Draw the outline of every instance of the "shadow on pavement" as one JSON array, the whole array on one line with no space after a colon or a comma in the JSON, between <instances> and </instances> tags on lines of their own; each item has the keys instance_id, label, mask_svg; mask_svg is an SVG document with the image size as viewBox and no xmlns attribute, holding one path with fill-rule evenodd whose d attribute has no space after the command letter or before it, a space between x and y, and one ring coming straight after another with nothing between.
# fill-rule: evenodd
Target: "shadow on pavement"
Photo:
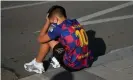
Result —
<instances>
[{"instance_id":1,"label":"shadow on pavement","mask_svg":"<svg viewBox=\"0 0 133 80\"><path fill-rule=\"evenodd\" d=\"M72 72L64 71L60 73L59 73L54 76L53 76L51 80L73 80L73 75L70 73Z\"/></svg>"},{"instance_id":2,"label":"shadow on pavement","mask_svg":"<svg viewBox=\"0 0 133 80\"><path fill-rule=\"evenodd\" d=\"M98 57L104 55L106 50L106 45L103 39L101 38L96 38L95 36L96 32L92 30L89 30L86 32L89 40L89 47L88 48L93 52L94 56L94 61L98 60ZM93 62L91 65L92 67Z\"/></svg>"},{"instance_id":3,"label":"shadow on pavement","mask_svg":"<svg viewBox=\"0 0 133 80\"><path fill-rule=\"evenodd\" d=\"M45 69L45 71L47 71L50 65L51 59L50 61L50 57L48 60L43 61L43 65Z\"/></svg>"}]
</instances>

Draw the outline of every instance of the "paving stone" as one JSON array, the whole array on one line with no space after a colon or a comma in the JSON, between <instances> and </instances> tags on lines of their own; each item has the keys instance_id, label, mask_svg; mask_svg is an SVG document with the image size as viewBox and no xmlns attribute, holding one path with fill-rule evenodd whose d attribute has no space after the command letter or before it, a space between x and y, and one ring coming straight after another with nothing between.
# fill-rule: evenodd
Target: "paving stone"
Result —
<instances>
[{"instance_id":1,"label":"paving stone","mask_svg":"<svg viewBox=\"0 0 133 80\"><path fill-rule=\"evenodd\" d=\"M121 60L115 61L104 65L96 66L98 67L93 67L89 69L84 70L91 73L92 73L108 80L132 80L133 78L132 73L133 75L133 67L132 69L133 65L133 61L132 63L133 59L133 57L131 57Z\"/></svg>"},{"instance_id":2,"label":"paving stone","mask_svg":"<svg viewBox=\"0 0 133 80\"><path fill-rule=\"evenodd\" d=\"M18 79L21 80L49 80L49 78L48 77L41 74L35 74L24 78Z\"/></svg>"},{"instance_id":3,"label":"paving stone","mask_svg":"<svg viewBox=\"0 0 133 80\"><path fill-rule=\"evenodd\" d=\"M118 71L113 70L103 66L99 66L92 69L88 70L86 70L86 71L94 74L103 78L107 80L131 80L131 78L132 77L128 76L129 75Z\"/></svg>"},{"instance_id":4,"label":"paving stone","mask_svg":"<svg viewBox=\"0 0 133 80\"><path fill-rule=\"evenodd\" d=\"M18 76L17 78L16 74L9 70L4 68L1 68L1 80L18 80ZM7 76L8 76L8 77L7 78Z\"/></svg>"},{"instance_id":5,"label":"paving stone","mask_svg":"<svg viewBox=\"0 0 133 80\"><path fill-rule=\"evenodd\" d=\"M111 69L113 69L117 71L122 69L127 68L131 66L133 66L133 62L131 61L133 61L133 57L131 57L121 60L116 61L103 65Z\"/></svg>"},{"instance_id":6,"label":"paving stone","mask_svg":"<svg viewBox=\"0 0 133 80\"><path fill-rule=\"evenodd\" d=\"M51 80L83 80L81 79L86 80L90 79L93 80L106 80L102 78L93 74L87 72L82 70L81 71L73 72L69 72L65 70L61 69L57 69L59 70L55 70L54 72L47 73L43 75L45 75L49 77L50 79Z\"/></svg>"},{"instance_id":7,"label":"paving stone","mask_svg":"<svg viewBox=\"0 0 133 80\"><path fill-rule=\"evenodd\" d=\"M103 56L100 56L97 61L94 62L92 66L92 67L97 66L99 65L108 63L114 61L124 59L116 53L117 54L107 54Z\"/></svg>"},{"instance_id":8,"label":"paving stone","mask_svg":"<svg viewBox=\"0 0 133 80\"><path fill-rule=\"evenodd\" d=\"M98 66L99 65L108 63L113 61L120 60L121 60L128 57L133 56L133 46L130 46L128 47L115 50L112 51L105 55L99 57L97 61L94 62L92 66L95 67L93 66Z\"/></svg>"}]
</instances>

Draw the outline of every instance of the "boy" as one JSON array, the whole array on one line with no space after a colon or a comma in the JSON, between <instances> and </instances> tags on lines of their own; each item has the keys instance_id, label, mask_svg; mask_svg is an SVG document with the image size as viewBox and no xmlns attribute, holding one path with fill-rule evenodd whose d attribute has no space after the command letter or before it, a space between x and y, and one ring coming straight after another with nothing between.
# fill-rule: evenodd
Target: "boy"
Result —
<instances>
[{"instance_id":1,"label":"boy","mask_svg":"<svg viewBox=\"0 0 133 80\"><path fill-rule=\"evenodd\" d=\"M25 69L30 72L42 73L44 72L43 61L43 60L51 47L52 51L53 49L53 56L52 61L55 62L50 64L52 64L54 68L56 68L60 67L60 63L65 69L70 70L79 70L83 68L89 67L89 63L93 61L93 57L91 53L88 49L88 38L85 31L81 25L80 25L76 19L70 20L71 19L67 19L66 12L64 8L60 6L56 5L54 6L53 6L49 9L48 14L46 18L46 22L43 28L40 33L39 38L38 36L38 40L40 43L40 50L37 57L35 59L28 63L24 64ZM51 26L53 27L50 27Z\"/></svg>"}]
</instances>

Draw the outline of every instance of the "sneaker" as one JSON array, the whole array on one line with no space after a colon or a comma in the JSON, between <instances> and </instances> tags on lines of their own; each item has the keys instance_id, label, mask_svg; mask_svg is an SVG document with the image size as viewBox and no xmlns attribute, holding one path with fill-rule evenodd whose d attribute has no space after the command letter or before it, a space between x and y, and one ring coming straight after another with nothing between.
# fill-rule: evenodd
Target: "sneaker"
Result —
<instances>
[{"instance_id":1,"label":"sneaker","mask_svg":"<svg viewBox=\"0 0 133 80\"><path fill-rule=\"evenodd\" d=\"M40 63L36 62L36 59L32 60L31 62L27 63L24 64L24 67L26 71L30 72L34 72L42 74L42 73L46 71L44 71L43 63Z\"/></svg>"},{"instance_id":2,"label":"sneaker","mask_svg":"<svg viewBox=\"0 0 133 80\"><path fill-rule=\"evenodd\" d=\"M60 64L56 58L54 57L52 57L51 61L50 65L51 64L53 68L60 68Z\"/></svg>"}]
</instances>

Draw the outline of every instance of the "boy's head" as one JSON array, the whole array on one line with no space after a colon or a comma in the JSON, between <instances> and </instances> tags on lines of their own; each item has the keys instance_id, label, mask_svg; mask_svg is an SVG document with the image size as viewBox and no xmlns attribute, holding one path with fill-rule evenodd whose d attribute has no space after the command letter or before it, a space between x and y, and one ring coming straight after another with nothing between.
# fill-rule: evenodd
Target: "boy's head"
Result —
<instances>
[{"instance_id":1,"label":"boy's head","mask_svg":"<svg viewBox=\"0 0 133 80\"><path fill-rule=\"evenodd\" d=\"M51 23L56 23L60 20L62 19L66 19L67 18L65 9L61 6L56 5L52 6L48 11L48 15L49 13L48 18L49 18Z\"/></svg>"}]
</instances>

